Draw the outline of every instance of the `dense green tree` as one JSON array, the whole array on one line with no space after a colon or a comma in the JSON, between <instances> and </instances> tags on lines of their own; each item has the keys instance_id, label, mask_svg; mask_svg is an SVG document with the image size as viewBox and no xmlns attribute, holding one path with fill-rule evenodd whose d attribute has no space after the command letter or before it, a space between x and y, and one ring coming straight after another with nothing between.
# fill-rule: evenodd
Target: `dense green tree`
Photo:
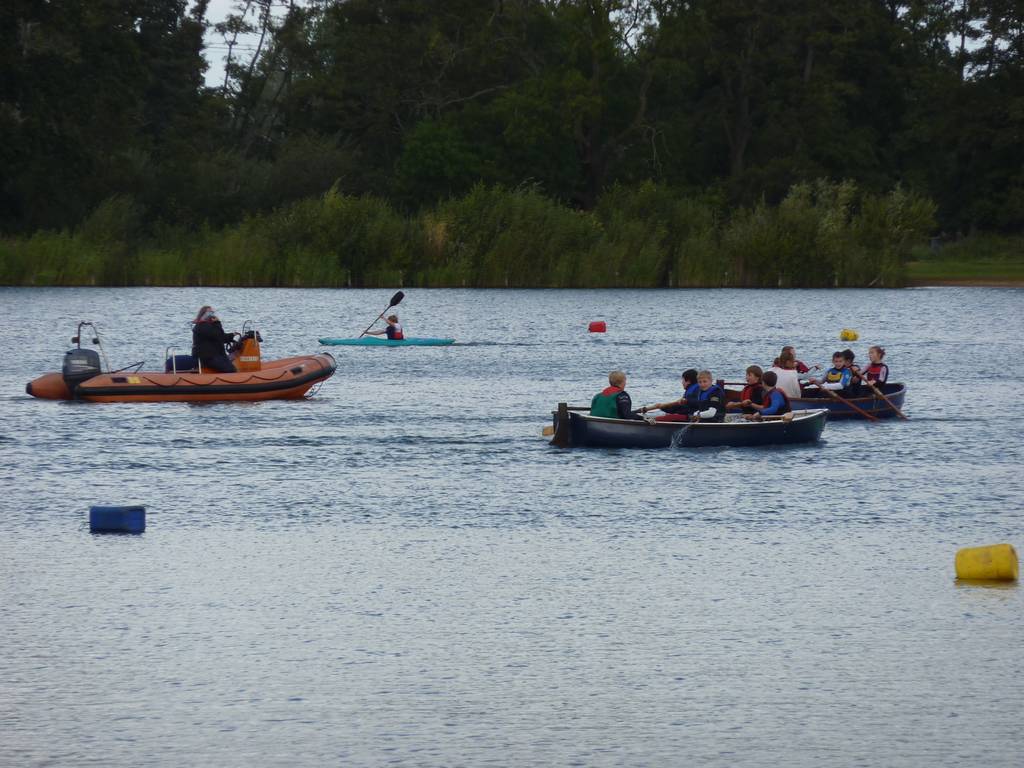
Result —
<instances>
[{"instance_id":1,"label":"dense green tree","mask_svg":"<svg viewBox=\"0 0 1024 768\"><path fill-rule=\"evenodd\" d=\"M228 57L224 81L205 84L208 0L8 0L0 6L0 226L7 233L101 225L122 215L140 224L114 227L141 237L169 226L191 230L228 225L334 188L342 193L376 195L408 215L469 194L477 186L533 190L574 209L596 210L608 192L646 185L720 201L723 211L778 204L797 186L822 178L851 181L876 196L899 187L934 199L940 228L948 232L1024 229L1024 7L1019 0L542 0L239 0L236 11L215 26Z\"/></svg>"},{"instance_id":2,"label":"dense green tree","mask_svg":"<svg viewBox=\"0 0 1024 768\"><path fill-rule=\"evenodd\" d=\"M68 0L58 3L16 0L0 7L0 48L3 52L0 94L0 143L4 148L0 225L9 230L68 225L80 220L107 196L136 191L151 179L149 157L167 137L188 138L198 129L193 119L203 104L202 76L206 66L202 53L203 17L207 3L199 2L190 12L184 0ZM172 153L177 161L181 148Z\"/></svg>"}]
</instances>

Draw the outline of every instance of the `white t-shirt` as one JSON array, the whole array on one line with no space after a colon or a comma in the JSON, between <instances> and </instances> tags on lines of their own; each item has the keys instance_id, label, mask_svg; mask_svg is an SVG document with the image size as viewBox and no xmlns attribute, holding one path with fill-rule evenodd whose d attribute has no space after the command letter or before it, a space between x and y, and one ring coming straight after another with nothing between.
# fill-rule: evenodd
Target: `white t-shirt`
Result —
<instances>
[{"instance_id":1,"label":"white t-shirt","mask_svg":"<svg viewBox=\"0 0 1024 768\"><path fill-rule=\"evenodd\" d=\"M801 397L801 390L799 382L799 375L795 369L785 369L773 367L768 370L775 373L777 377L777 387L785 393L790 398L797 398Z\"/></svg>"}]
</instances>

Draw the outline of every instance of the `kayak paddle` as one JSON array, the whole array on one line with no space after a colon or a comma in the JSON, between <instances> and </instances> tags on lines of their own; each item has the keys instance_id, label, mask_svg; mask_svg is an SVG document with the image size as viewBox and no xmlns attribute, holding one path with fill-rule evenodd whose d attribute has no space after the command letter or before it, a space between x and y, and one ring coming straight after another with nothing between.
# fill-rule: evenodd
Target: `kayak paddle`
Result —
<instances>
[{"instance_id":1,"label":"kayak paddle","mask_svg":"<svg viewBox=\"0 0 1024 768\"><path fill-rule=\"evenodd\" d=\"M385 309L357 338L363 337L373 326L379 320L392 308L400 303L404 298L404 293L401 291L397 291L392 297L389 304Z\"/></svg>"}]
</instances>

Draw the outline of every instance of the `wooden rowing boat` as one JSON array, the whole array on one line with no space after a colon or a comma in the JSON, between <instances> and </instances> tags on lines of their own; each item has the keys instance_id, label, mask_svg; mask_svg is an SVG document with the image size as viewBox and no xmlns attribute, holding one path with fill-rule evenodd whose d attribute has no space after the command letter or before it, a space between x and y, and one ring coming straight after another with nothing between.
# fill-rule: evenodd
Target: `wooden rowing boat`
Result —
<instances>
[{"instance_id":1,"label":"wooden rowing boat","mask_svg":"<svg viewBox=\"0 0 1024 768\"><path fill-rule=\"evenodd\" d=\"M550 444L562 447L660 448L679 447L742 447L812 443L819 439L828 417L826 409L808 410L794 414L792 419L775 418L754 422L740 420L717 423L711 422L654 422L597 417L569 410L562 404L553 414L555 434Z\"/></svg>"},{"instance_id":2,"label":"wooden rowing boat","mask_svg":"<svg viewBox=\"0 0 1024 768\"><path fill-rule=\"evenodd\" d=\"M843 394L843 399L878 419L897 417L897 412L893 407L902 410L906 393L906 385L901 383L889 383L878 388L887 397L891 404L873 394L866 388L860 390L864 393L852 398ZM824 408L829 411L829 419L864 419L865 416L846 403L830 398L814 386L803 388L801 398L790 398L791 407L795 411Z\"/></svg>"}]
</instances>

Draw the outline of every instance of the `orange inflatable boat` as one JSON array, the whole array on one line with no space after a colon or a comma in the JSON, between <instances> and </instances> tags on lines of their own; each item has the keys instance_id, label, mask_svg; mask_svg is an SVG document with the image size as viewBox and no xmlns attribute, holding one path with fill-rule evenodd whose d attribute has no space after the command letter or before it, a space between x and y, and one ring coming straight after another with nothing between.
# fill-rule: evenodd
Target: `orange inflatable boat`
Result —
<instances>
[{"instance_id":1,"label":"orange inflatable boat","mask_svg":"<svg viewBox=\"0 0 1024 768\"><path fill-rule=\"evenodd\" d=\"M104 370L105 354L81 347L82 329L92 328L94 345L101 345L93 323L82 322L73 341L77 346L65 353L62 371L45 374L27 384L26 392L36 398L104 402L168 402L253 401L302 398L315 386L329 378L336 371L336 362L331 355L324 353L266 361L261 358L259 333L249 330L229 354L239 371L231 373L205 371L187 356L171 356L167 358L165 372L140 370L143 362L116 371Z\"/></svg>"}]
</instances>

